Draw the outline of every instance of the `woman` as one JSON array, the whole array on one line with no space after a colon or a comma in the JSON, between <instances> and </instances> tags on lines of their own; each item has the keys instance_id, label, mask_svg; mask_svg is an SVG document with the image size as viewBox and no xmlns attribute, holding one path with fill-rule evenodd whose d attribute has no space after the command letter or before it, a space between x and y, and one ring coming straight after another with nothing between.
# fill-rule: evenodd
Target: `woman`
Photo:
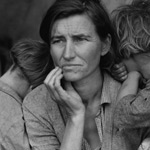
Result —
<instances>
[{"instance_id":1,"label":"woman","mask_svg":"<svg viewBox=\"0 0 150 150\"><path fill-rule=\"evenodd\" d=\"M79 150L83 149L88 150L121 150L132 150L139 147L138 146L141 141L141 135L139 135L139 131L125 130L120 131L113 126L113 113L116 102L116 97L120 84L108 75L105 70L111 66L113 62L113 53L112 49L116 49L116 38L107 13L98 0L76 0L72 1L68 0L58 0L50 7L42 22L40 29L40 34L43 40L50 45L50 51L55 67L49 74L45 80L45 84L41 85L27 95L23 103L27 130L31 146L36 150L40 149L41 150Z\"/></svg>"},{"instance_id":2,"label":"woman","mask_svg":"<svg viewBox=\"0 0 150 150\"><path fill-rule=\"evenodd\" d=\"M11 150L28 150L31 148L30 147L24 123L24 120L22 110L22 105L23 99L28 92L32 89L41 84L50 70L50 66L49 47L47 44L42 42L29 39L29 40L25 39L25 40L18 41L12 48L10 51L11 56L13 63L9 70L0 78L0 149Z\"/></svg>"}]
</instances>

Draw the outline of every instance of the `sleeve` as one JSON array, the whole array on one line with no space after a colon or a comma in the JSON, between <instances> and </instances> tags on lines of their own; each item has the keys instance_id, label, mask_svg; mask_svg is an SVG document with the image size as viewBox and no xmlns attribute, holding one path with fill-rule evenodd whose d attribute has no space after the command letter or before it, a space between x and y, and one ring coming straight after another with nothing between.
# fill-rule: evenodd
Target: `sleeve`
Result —
<instances>
[{"instance_id":1,"label":"sleeve","mask_svg":"<svg viewBox=\"0 0 150 150\"><path fill-rule=\"evenodd\" d=\"M29 94L24 100L23 105L23 109L25 120L25 122L29 139L30 144L33 150L55 150L59 149L60 145L60 143L55 132L52 122L50 119L50 118L46 109L48 106L45 102L46 102L48 97L43 93L43 95L39 93Z\"/></svg>"},{"instance_id":2,"label":"sleeve","mask_svg":"<svg viewBox=\"0 0 150 150\"><path fill-rule=\"evenodd\" d=\"M0 149L5 150L31 150L30 147L27 135L24 129L20 127L22 127L22 124L18 122L15 123L17 124L12 124L12 125L8 131L6 136L2 139L4 140L0 142Z\"/></svg>"},{"instance_id":3,"label":"sleeve","mask_svg":"<svg viewBox=\"0 0 150 150\"><path fill-rule=\"evenodd\" d=\"M143 89L136 95L128 95L124 97L118 102L117 102L114 114L114 122L115 126L120 127L131 128L136 127L149 127L150 125L150 90L148 89Z\"/></svg>"},{"instance_id":4,"label":"sleeve","mask_svg":"<svg viewBox=\"0 0 150 150\"><path fill-rule=\"evenodd\" d=\"M22 111L22 104L20 99L14 95L9 94L11 93L1 92L0 90L0 150L31 150L30 147L29 143L28 138L25 127L25 124Z\"/></svg>"}]
</instances>

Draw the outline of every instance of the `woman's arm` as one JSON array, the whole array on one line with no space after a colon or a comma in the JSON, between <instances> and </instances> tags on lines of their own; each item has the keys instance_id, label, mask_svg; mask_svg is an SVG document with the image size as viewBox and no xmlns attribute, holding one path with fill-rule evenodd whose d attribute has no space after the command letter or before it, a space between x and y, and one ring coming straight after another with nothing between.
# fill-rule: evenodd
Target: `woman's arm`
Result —
<instances>
[{"instance_id":1,"label":"woman's arm","mask_svg":"<svg viewBox=\"0 0 150 150\"><path fill-rule=\"evenodd\" d=\"M63 119L60 109L56 103L51 99L50 95L47 90L47 88L43 85L30 92L24 100L23 105L23 109L26 126L27 131L29 140L31 147L35 149L36 150L48 150L73 149L81 149L84 121L84 112L81 112L75 116L69 117L65 127L64 117Z\"/></svg>"},{"instance_id":2,"label":"woman's arm","mask_svg":"<svg viewBox=\"0 0 150 150\"><path fill-rule=\"evenodd\" d=\"M67 112L69 116L66 127L64 133L63 139L60 148L60 150L81 150L82 144L83 133L84 127L84 123L85 107L82 102L81 98L78 94L73 87L71 83L67 82L65 84L65 91L62 87L60 81L61 80L63 76L62 71L60 68L56 67L47 77L44 82L47 87L47 88L52 96L53 100L60 105L64 107L64 108Z\"/></svg>"},{"instance_id":3,"label":"woman's arm","mask_svg":"<svg viewBox=\"0 0 150 150\"><path fill-rule=\"evenodd\" d=\"M82 144L83 133L84 123L84 113L78 116L69 118L67 122L67 124L64 135L63 140L60 147L60 150L81 150Z\"/></svg>"}]
</instances>

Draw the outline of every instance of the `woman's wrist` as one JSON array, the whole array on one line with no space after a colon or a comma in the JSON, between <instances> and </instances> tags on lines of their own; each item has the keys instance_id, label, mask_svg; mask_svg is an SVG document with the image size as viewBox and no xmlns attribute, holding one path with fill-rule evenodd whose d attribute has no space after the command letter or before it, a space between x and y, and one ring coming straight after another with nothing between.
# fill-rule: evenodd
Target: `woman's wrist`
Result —
<instances>
[{"instance_id":1,"label":"woman's wrist","mask_svg":"<svg viewBox=\"0 0 150 150\"><path fill-rule=\"evenodd\" d=\"M70 120L74 123L79 123L80 122L81 124L82 120L84 122L85 115L85 111L83 111L85 110L81 111L75 114L70 116Z\"/></svg>"}]
</instances>

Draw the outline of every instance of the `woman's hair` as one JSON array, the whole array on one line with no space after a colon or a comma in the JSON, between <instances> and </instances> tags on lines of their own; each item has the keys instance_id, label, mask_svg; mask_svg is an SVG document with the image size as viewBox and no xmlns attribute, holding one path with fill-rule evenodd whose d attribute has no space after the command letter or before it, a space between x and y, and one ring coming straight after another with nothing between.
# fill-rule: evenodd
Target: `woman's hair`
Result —
<instances>
[{"instance_id":1,"label":"woman's hair","mask_svg":"<svg viewBox=\"0 0 150 150\"><path fill-rule=\"evenodd\" d=\"M39 41L28 39L25 39L18 41L12 48L10 52L10 53L13 63L13 67L12 65L11 71L13 71L17 68L19 68L21 71L22 72L18 74L20 78L21 77L26 78L33 87L34 88L40 84L42 84L43 81L47 75L51 70L53 67L53 63L50 56L49 47L47 44L41 41Z\"/></svg>"},{"instance_id":2,"label":"woman's hair","mask_svg":"<svg viewBox=\"0 0 150 150\"><path fill-rule=\"evenodd\" d=\"M118 56L121 58L128 58L133 55L135 54L147 52L150 52L150 1L148 0L134 0L134 2L130 5L126 5L122 6L115 10L114 10L112 14L113 18L113 23L116 30L119 41L118 52Z\"/></svg>"},{"instance_id":3,"label":"woman's hair","mask_svg":"<svg viewBox=\"0 0 150 150\"><path fill-rule=\"evenodd\" d=\"M99 0L56 0L56 1L48 10L41 24L40 31L40 35L42 39L50 45L51 39L51 31L53 26L56 21L57 20L75 15L79 15L86 14L91 20L95 26L96 32L98 33L100 40L105 41L108 36L111 36L111 49L109 53L101 58L101 68L108 67L113 61L114 55L112 49L116 49L117 47L116 40L115 36L116 37L114 30L109 17L106 11L102 5L103 4L100 4Z\"/></svg>"}]
</instances>

